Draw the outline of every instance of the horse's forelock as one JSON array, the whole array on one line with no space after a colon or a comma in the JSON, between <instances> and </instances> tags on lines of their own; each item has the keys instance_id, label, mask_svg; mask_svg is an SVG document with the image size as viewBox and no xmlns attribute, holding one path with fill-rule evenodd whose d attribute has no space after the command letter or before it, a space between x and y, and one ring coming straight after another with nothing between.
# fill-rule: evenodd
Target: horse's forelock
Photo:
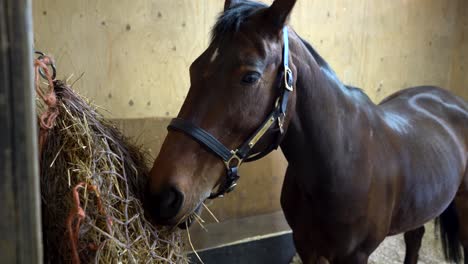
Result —
<instances>
[{"instance_id":1,"label":"horse's forelock","mask_svg":"<svg viewBox=\"0 0 468 264\"><path fill-rule=\"evenodd\" d=\"M250 1L244 1L231 7L220 14L212 30L211 35L211 40L212 42L224 39L228 36L233 34L239 31L242 24L247 21L250 17L258 11L264 8L267 8L268 6L262 3Z\"/></svg>"}]
</instances>

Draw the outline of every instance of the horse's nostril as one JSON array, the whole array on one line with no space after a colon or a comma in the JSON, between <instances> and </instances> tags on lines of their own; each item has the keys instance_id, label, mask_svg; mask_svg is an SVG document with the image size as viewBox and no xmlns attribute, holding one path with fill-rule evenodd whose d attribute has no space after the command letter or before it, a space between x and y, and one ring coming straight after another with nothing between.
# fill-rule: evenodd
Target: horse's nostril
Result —
<instances>
[{"instance_id":1,"label":"horse's nostril","mask_svg":"<svg viewBox=\"0 0 468 264\"><path fill-rule=\"evenodd\" d=\"M177 215L181 208L184 200L184 196L177 188L172 187L167 189L166 189L159 193L153 194L150 202L152 205L153 210L152 211L154 217L157 222L163 222L169 220Z\"/></svg>"},{"instance_id":2,"label":"horse's nostril","mask_svg":"<svg viewBox=\"0 0 468 264\"><path fill-rule=\"evenodd\" d=\"M170 189L162 195L161 199L161 203L160 205L164 208L168 208L177 207L179 201L180 196L178 191L172 188Z\"/></svg>"}]
</instances>

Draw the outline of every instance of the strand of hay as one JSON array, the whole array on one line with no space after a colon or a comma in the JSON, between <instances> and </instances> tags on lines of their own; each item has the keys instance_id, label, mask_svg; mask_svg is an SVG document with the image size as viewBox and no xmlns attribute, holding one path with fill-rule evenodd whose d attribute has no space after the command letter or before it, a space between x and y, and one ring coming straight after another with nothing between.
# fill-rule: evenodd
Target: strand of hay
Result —
<instances>
[{"instance_id":1,"label":"strand of hay","mask_svg":"<svg viewBox=\"0 0 468 264\"><path fill-rule=\"evenodd\" d=\"M141 200L142 191L148 171L146 154L139 148L131 144L116 128L113 124L103 118L89 102L75 93L71 88L61 81L54 81L52 91L56 96L55 109L50 113L58 113L53 119L54 125L48 128L41 126L41 135L46 135L41 147L41 187L45 263L188 263L182 251L180 233L165 229L157 229L145 220ZM38 112L47 112L51 105L47 103L39 105ZM48 119L42 114L40 120Z\"/></svg>"}]
</instances>

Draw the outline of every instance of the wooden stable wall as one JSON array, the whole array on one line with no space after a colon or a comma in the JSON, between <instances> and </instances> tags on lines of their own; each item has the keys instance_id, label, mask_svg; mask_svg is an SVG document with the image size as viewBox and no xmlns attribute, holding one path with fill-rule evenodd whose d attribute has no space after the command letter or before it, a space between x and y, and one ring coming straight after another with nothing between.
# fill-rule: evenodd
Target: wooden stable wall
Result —
<instances>
[{"instance_id":1,"label":"wooden stable wall","mask_svg":"<svg viewBox=\"0 0 468 264\"><path fill-rule=\"evenodd\" d=\"M169 119L177 114L189 87L188 69L190 64L208 45L210 29L223 5L223 0L150 0L132 1L88 0L78 1L34 0L35 48L54 55L59 69L58 77L69 78L72 82L84 74L74 87L110 112L109 116L116 119L127 134L136 136L156 155L166 132L165 128ZM309 0L299 0L290 21L297 32L312 43L335 70L343 82L361 87L375 100L379 101L389 94L408 86L423 84L431 84L446 87L468 99L468 0L331 0L327 1ZM241 184L234 193L213 205L221 218L237 217L279 210L279 193L286 164L280 153L275 153L266 159L243 167Z\"/></svg>"},{"instance_id":2,"label":"wooden stable wall","mask_svg":"<svg viewBox=\"0 0 468 264\"><path fill-rule=\"evenodd\" d=\"M59 75L65 78L74 73L72 80L84 73L76 88L109 110L115 118L137 118L175 116L189 87L188 66L208 45L210 29L222 7L224 0L152 0L130 1L94 0L72 1L34 0L35 48L54 54L60 68ZM432 84L452 88L461 92L462 84L455 81L450 83L450 69L458 56L454 51L461 45L457 41L463 33L458 21L467 15L461 11L466 4L466 0L337 0L323 1L299 0L291 19L293 26L303 37L311 42L336 71L344 82L364 88L372 98L379 100L398 89L417 84Z\"/></svg>"},{"instance_id":3,"label":"wooden stable wall","mask_svg":"<svg viewBox=\"0 0 468 264\"><path fill-rule=\"evenodd\" d=\"M468 101L468 1L461 0L458 9L457 20L456 39L455 46L452 50L453 52L451 68L450 67L449 85L454 93L463 96Z\"/></svg>"}]
</instances>

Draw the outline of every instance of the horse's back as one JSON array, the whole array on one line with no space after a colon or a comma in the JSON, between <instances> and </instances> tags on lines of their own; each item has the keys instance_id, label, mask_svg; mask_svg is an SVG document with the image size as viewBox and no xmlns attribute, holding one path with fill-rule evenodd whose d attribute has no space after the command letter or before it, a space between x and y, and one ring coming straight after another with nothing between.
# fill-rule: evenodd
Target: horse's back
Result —
<instances>
[{"instance_id":1,"label":"horse's back","mask_svg":"<svg viewBox=\"0 0 468 264\"><path fill-rule=\"evenodd\" d=\"M450 150L452 155L446 154L446 156L454 156L453 160L460 161L464 170L467 164L468 140L468 103L463 99L451 93L447 90L433 86L418 86L399 91L383 100L379 105L381 118L390 130L390 134L394 133L395 137L398 137L404 147L421 148L438 152ZM421 152L427 155L429 152ZM438 153L436 156L443 153Z\"/></svg>"},{"instance_id":2,"label":"horse's back","mask_svg":"<svg viewBox=\"0 0 468 264\"><path fill-rule=\"evenodd\" d=\"M379 106L384 107L391 105L398 102L402 102L410 100L416 97L424 97L422 96L430 97L434 100L444 103L456 105L460 108L456 111L463 110L462 114L468 118L468 104L465 100L458 96L445 89L435 86L416 86L400 90L388 96L382 100L379 104Z\"/></svg>"},{"instance_id":3,"label":"horse's back","mask_svg":"<svg viewBox=\"0 0 468 264\"><path fill-rule=\"evenodd\" d=\"M394 114L403 119L407 120L409 124L415 124L414 129L426 129L426 125L434 124L445 127L444 129L453 131L463 142L466 147L468 143L468 103L463 99L442 88L433 86L418 86L401 90L389 96L380 102L379 106L384 114Z\"/></svg>"}]
</instances>

